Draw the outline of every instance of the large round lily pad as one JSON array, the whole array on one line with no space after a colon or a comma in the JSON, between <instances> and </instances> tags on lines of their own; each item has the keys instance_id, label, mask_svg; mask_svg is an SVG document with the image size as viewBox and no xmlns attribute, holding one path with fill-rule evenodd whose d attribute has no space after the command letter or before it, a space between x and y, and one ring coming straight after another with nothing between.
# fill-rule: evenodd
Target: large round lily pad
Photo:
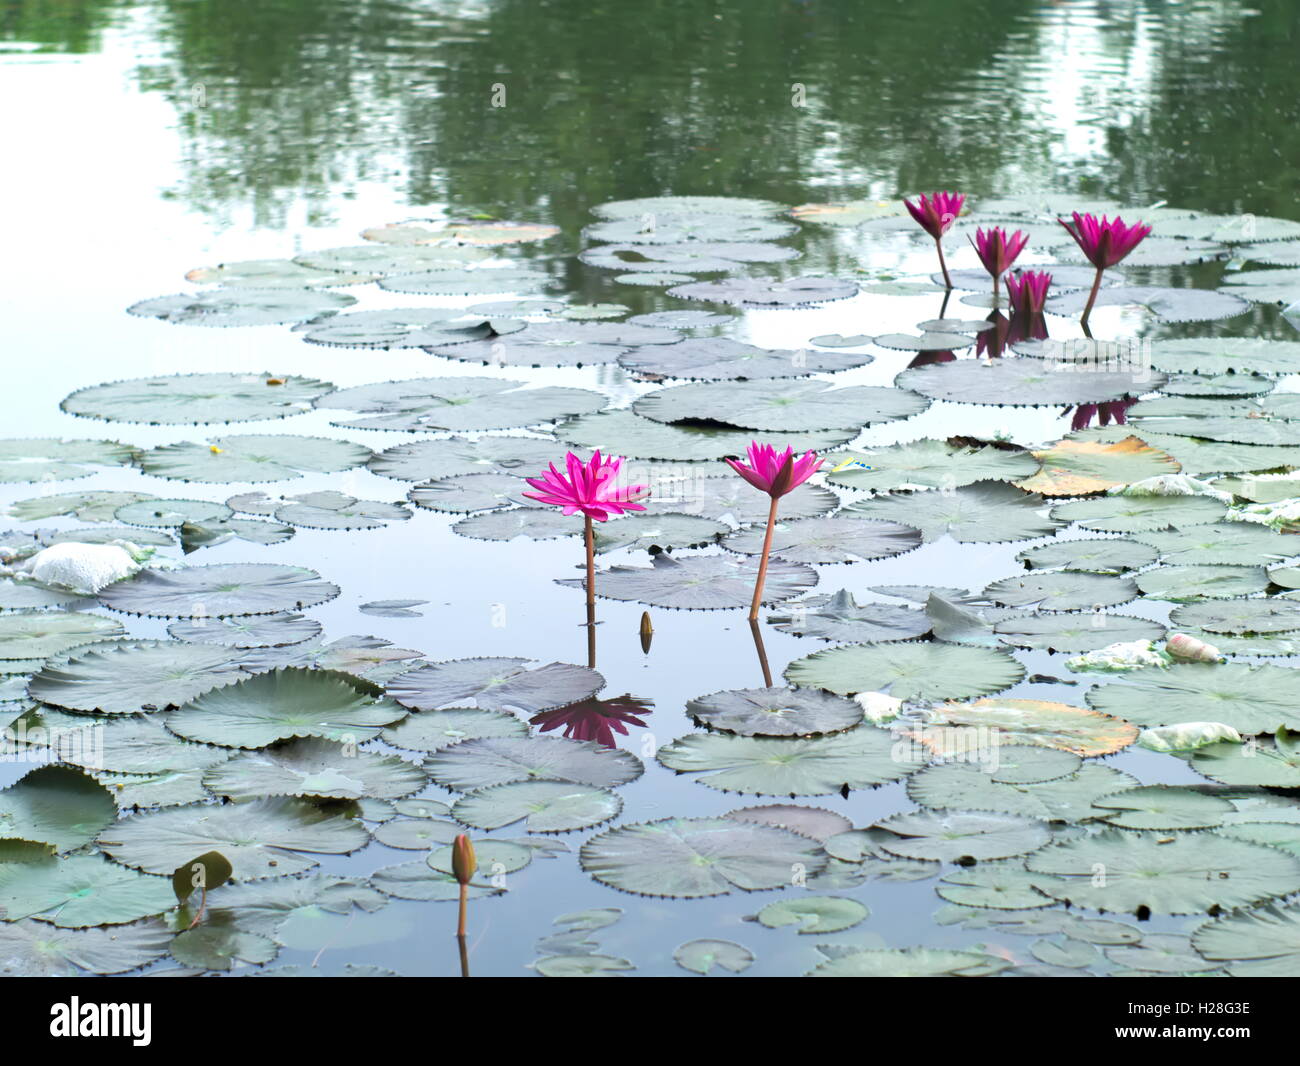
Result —
<instances>
[{"instance_id":1,"label":"large round lily pad","mask_svg":"<svg viewBox=\"0 0 1300 1066\"><path fill-rule=\"evenodd\" d=\"M99 440L69 440L26 438L0 440L0 483L41 482L82 478L95 473L94 468L128 465L136 459L138 454L133 447L113 441ZM16 512L13 517L27 517Z\"/></svg>"},{"instance_id":2,"label":"large round lily pad","mask_svg":"<svg viewBox=\"0 0 1300 1066\"><path fill-rule=\"evenodd\" d=\"M596 595L604 598L639 602L654 606L684 609L714 610L748 606L752 600L759 563L757 559L720 556L696 556L677 559L667 554L655 555L651 567L615 566L596 575ZM808 565L776 559L769 564L763 594L763 603L774 603L789 599L813 587L817 580L816 572ZM582 588L586 579L564 579L556 582L567 587Z\"/></svg>"},{"instance_id":3,"label":"large round lily pad","mask_svg":"<svg viewBox=\"0 0 1300 1066\"><path fill-rule=\"evenodd\" d=\"M622 809L622 800L615 794L605 789L556 781L539 780L511 782L479 790L465 795L455 805L453 814L464 825L490 830L523 821L528 832L564 832L591 827L616 817Z\"/></svg>"},{"instance_id":4,"label":"large round lily pad","mask_svg":"<svg viewBox=\"0 0 1300 1066\"><path fill-rule=\"evenodd\" d=\"M687 712L698 721L714 729L745 736L789 737L838 732L862 724L862 708L852 701L813 689L764 688L722 691L687 701Z\"/></svg>"},{"instance_id":5,"label":"large round lily pad","mask_svg":"<svg viewBox=\"0 0 1300 1066\"><path fill-rule=\"evenodd\" d=\"M233 287L159 297L141 301L127 308L129 313L177 324L217 327L257 326L303 322L334 313L356 303L356 298L343 294L304 289Z\"/></svg>"},{"instance_id":6,"label":"large round lily pad","mask_svg":"<svg viewBox=\"0 0 1300 1066\"><path fill-rule=\"evenodd\" d=\"M513 709L528 715L569 705L593 697L604 685L604 679L596 670L568 663L554 663L531 669L527 658L488 657L430 663L400 675L387 685L388 695L405 706L424 711L455 706L473 705L486 710L504 711Z\"/></svg>"},{"instance_id":7,"label":"large round lily pad","mask_svg":"<svg viewBox=\"0 0 1300 1066\"><path fill-rule=\"evenodd\" d=\"M663 820L619 827L589 839L580 852L581 867L599 882L614 888L643 895L680 898L699 898L726 894L735 889L753 891L777 888L789 884L794 868L816 874L826 862L818 844L784 829L717 818L671 818Z\"/></svg>"},{"instance_id":8,"label":"large round lily pad","mask_svg":"<svg viewBox=\"0 0 1300 1066\"><path fill-rule=\"evenodd\" d=\"M890 557L913 550L921 544L921 531L896 522L849 517L831 516L778 522L774 527L771 548L772 554L790 562L819 564L855 562ZM723 539L723 546L730 550L755 556L762 552L766 531L754 528L736 532Z\"/></svg>"},{"instance_id":9,"label":"large round lily pad","mask_svg":"<svg viewBox=\"0 0 1300 1066\"><path fill-rule=\"evenodd\" d=\"M1088 706L1147 727L1189 722L1220 722L1245 733L1273 732L1280 726L1300 730L1300 672L1269 664L1251 666L1243 663L1183 663L1164 668L1148 668L1127 674L1123 680L1096 686L1087 693Z\"/></svg>"},{"instance_id":10,"label":"large round lily pad","mask_svg":"<svg viewBox=\"0 0 1300 1066\"><path fill-rule=\"evenodd\" d=\"M969 813L941 810L899 813L879 823L878 827L894 835L881 843L885 851L903 858L950 862L968 859L983 861L1012 857L1034 851L1050 841L1050 831L1044 822L1020 816L985 812Z\"/></svg>"},{"instance_id":11,"label":"large round lily pad","mask_svg":"<svg viewBox=\"0 0 1300 1066\"><path fill-rule=\"evenodd\" d=\"M310 607L334 598L340 593L338 587L322 580L313 570L279 564L215 564L175 570L147 570L101 589L100 598L104 605L124 613L176 618L217 618L229 615L275 614Z\"/></svg>"},{"instance_id":12,"label":"large round lily pad","mask_svg":"<svg viewBox=\"0 0 1300 1066\"><path fill-rule=\"evenodd\" d=\"M929 632L932 624L928 615L923 611L901 606L870 602L860 604L846 588L833 594L805 598L768 615L768 622L779 630L798 636L809 636L834 641L859 643L914 639Z\"/></svg>"},{"instance_id":13,"label":"large round lily pad","mask_svg":"<svg viewBox=\"0 0 1300 1066\"><path fill-rule=\"evenodd\" d=\"M701 380L735 380L800 377L816 373L833 372L865 365L872 361L872 356L862 353L801 349L795 350L765 349L724 337L708 337L688 340L673 345L641 348L618 357L620 365L634 372L661 376Z\"/></svg>"},{"instance_id":14,"label":"large round lily pad","mask_svg":"<svg viewBox=\"0 0 1300 1066\"><path fill-rule=\"evenodd\" d=\"M792 662L784 674L792 684L816 686L844 695L881 690L899 699L963 699L987 695L1007 689L1024 678L1025 668L1006 652L988 648L932 643L896 642L830 648Z\"/></svg>"},{"instance_id":15,"label":"large round lily pad","mask_svg":"<svg viewBox=\"0 0 1300 1066\"><path fill-rule=\"evenodd\" d=\"M422 769L396 756L357 750L352 746L312 737L294 740L271 748L243 753L208 770L204 777L204 786L215 794L238 800L249 800L267 796L306 796L356 800L368 797L386 799L399 798L423 788L427 779Z\"/></svg>"},{"instance_id":16,"label":"large round lily pad","mask_svg":"<svg viewBox=\"0 0 1300 1066\"><path fill-rule=\"evenodd\" d=\"M545 469L548 463L555 460L562 448L552 440L541 438L505 436L483 436L476 440L456 437L418 441L394 446L374 456L367 465L373 473L400 481L421 482L474 473L507 473L526 476Z\"/></svg>"},{"instance_id":17,"label":"large round lily pad","mask_svg":"<svg viewBox=\"0 0 1300 1066\"><path fill-rule=\"evenodd\" d=\"M168 879L149 876L113 863L95 854L78 854L57 861L0 863L0 910L8 923L37 916L60 928L85 928L93 926L118 926L160 914L175 907L176 899ZM193 858L197 851L178 859L176 865Z\"/></svg>"},{"instance_id":18,"label":"large round lily pad","mask_svg":"<svg viewBox=\"0 0 1300 1066\"><path fill-rule=\"evenodd\" d=\"M0 837L24 840L48 845L60 852L67 852L86 844L116 817L116 806L108 790L81 770L59 765L49 765L35 769L4 790L0 791ZM6 915L9 921L24 915Z\"/></svg>"},{"instance_id":19,"label":"large round lily pad","mask_svg":"<svg viewBox=\"0 0 1300 1066\"><path fill-rule=\"evenodd\" d=\"M991 360L963 359L904 370L894 381L897 385L929 397L959 403L1007 406L1064 405L1109 401L1154 390L1164 384L1164 375L1147 370L1133 371L1125 369L1107 370L1080 366L1064 360L1053 361L1021 357Z\"/></svg>"},{"instance_id":20,"label":"large round lily pad","mask_svg":"<svg viewBox=\"0 0 1300 1066\"><path fill-rule=\"evenodd\" d=\"M861 500L843 509L842 515L889 520L918 529L926 542L948 535L960 542L998 542L1033 538L1053 533L1061 523L1040 513L1044 505L1042 497L1024 492L1002 482L980 481L950 490L901 493Z\"/></svg>"},{"instance_id":21,"label":"large round lily pad","mask_svg":"<svg viewBox=\"0 0 1300 1066\"><path fill-rule=\"evenodd\" d=\"M0 660L42 660L85 644L111 639L125 635L125 629L117 620L94 614L57 611L29 611L0 615Z\"/></svg>"},{"instance_id":22,"label":"large round lily pad","mask_svg":"<svg viewBox=\"0 0 1300 1066\"><path fill-rule=\"evenodd\" d=\"M1010 481L1030 476L1039 465L1028 452L1002 449L993 446L973 447L929 439L846 453L841 461L828 464L832 469L827 475L829 483L878 492L920 488L954 488L978 481Z\"/></svg>"},{"instance_id":23,"label":"large round lily pad","mask_svg":"<svg viewBox=\"0 0 1300 1066\"><path fill-rule=\"evenodd\" d=\"M1140 591L1132 579L1109 575L1063 571L1047 573L1030 572L993 582L984 589L983 596L993 602L1008 606L1031 607L1047 611L1073 611L1114 606L1135 599Z\"/></svg>"},{"instance_id":24,"label":"large round lily pad","mask_svg":"<svg viewBox=\"0 0 1300 1066\"><path fill-rule=\"evenodd\" d=\"M512 782L544 780L601 788L616 787L638 778L643 772L643 765L633 754L617 749L606 749L595 743L548 737L491 737L466 741L435 753L425 762L431 778L445 788L467 792Z\"/></svg>"},{"instance_id":25,"label":"large round lily pad","mask_svg":"<svg viewBox=\"0 0 1300 1066\"><path fill-rule=\"evenodd\" d=\"M556 430L557 437L567 443L588 448L599 448L603 453L637 458L681 461L718 459L727 456L743 456L753 437L753 432L712 424L690 424L672 425L641 417L628 409L594 415L582 416L560 424ZM809 450L820 452L840 446L853 438L858 430L856 426L851 429L798 433L764 434L765 441L780 449L791 446L798 455Z\"/></svg>"},{"instance_id":26,"label":"large round lily pad","mask_svg":"<svg viewBox=\"0 0 1300 1066\"><path fill-rule=\"evenodd\" d=\"M59 406L68 413L102 420L154 424L196 424L281 418L309 411L314 400L334 389L332 384L311 378L263 374L211 373L146 378L94 386L71 393Z\"/></svg>"},{"instance_id":27,"label":"large round lily pad","mask_svg":"<svg viewBox=\"0 0 1300 1066\"><path fill-rule=\"evenodd\" d=\"M370 449L356 443L330 438L281 435L247 435L213 439L208 445L190 442L158 446L144 453L140 462L146 473L165 478L193 482L216 483L241 482L259 483L300 477L304 473L330 473L349 469L364 464L372 455Z\"/></svg>"}]
</instances>

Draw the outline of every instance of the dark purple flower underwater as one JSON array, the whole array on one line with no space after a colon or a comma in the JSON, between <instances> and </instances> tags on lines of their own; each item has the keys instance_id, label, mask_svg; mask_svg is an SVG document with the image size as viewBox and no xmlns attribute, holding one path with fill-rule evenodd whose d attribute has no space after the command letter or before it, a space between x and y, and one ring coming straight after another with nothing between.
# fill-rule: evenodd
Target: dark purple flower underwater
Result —
<instances>
[{"instance_id":1,"label":"dark purple flower underwater","mask_svg":"<svg viewBox=\"0 0 1300 1066\"><path fill-rule=\"evenodd\" d=\"M615 733L628 736L627 724L644 727L646 723L638 716L652 713L653 703L630 695L625 695L615 699L601 700L591 699L553 710L539 713L530 719L530 724L540 726L539 732L548 732L563 726L565 738L583 741L593 741L607 748L616 748Z\"/></svg>"},{"instance_id":2,"label":"dark purple flower underwater","mask_svg":"<svg viewBox=\"0 0 1300 1066\"><path fill-rule=\"evenodd\" d=\"M1072 430L1077 431L1087 428L1095 417L1101 426L1106 426L1113 422L1118 425L1124 425L1127 421L1126 410L1136 402L1136 398L1127 396L1119 400L1098 403L1080 404L1074 408L1071 423ZM1064 413L1069 413L1071 409L1067 407Z\"/></svg>"}]
</instances>

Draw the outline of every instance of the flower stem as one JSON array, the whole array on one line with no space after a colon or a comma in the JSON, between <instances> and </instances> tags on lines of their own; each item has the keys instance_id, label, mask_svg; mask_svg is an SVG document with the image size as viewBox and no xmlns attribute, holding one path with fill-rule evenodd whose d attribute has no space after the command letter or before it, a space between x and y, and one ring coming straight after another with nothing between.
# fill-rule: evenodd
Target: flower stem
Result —
<instances>
[{"instance_id":1,"label":"flower stem","mask_svg":"<svg viewBox=\"0 0 1300 1066\"><path fill-rule=\"evenodd\" d=\"M753 599L748 617L752 621L757 619L759 612L768 567L770 550L771 546L779 501L779 497L773 495L771 503L764 540L762 547L760 564Z\"/></svg>"},{"instance_id":2,"label":"flower stem","mask_svg":"<svg viewBox=\"0 0 1300 1066\"><path fill-rule=\"evenodd\" d=\"M594 534L592 520L589 515L584 515L584 529L587 573L586 586L588 665L592 669L596 668L595 597Z\"/></svg>"},{"instance_id":3,"label":"flower stem","mask_svg":"<svg viewBox=\"0 0 1300 1066\"><path fill-rule=\"evenodd\" d=\"M750 619L751 632L754 640L763 676L765 686L769 688L773 687L772 677L760 629L760 623L755 619Z\"/></svg>"},{"instance_id":4,"label":"flower stem","mask_svg":"<svg viewBox=\"0 0 1300 1066\"><path fill-rule=\"evenodd\" d=\"M1098 268L1094 280L1085 308L1081 317L1081 325L1086 326L1103 277L1103 268Z\"/></svg>"},{"instance_id":5,"label":"flower stem","mask_svg":"<svg viewBox=\"0 0 1300 1066\"><path fill-rule=\"evenodd\" d=\"M457 936L463 940L466 935L466 924L468 892L468 883L462 882L459 887L459 910Z\"/></svg>"},{"instance_id":6,"label":"flower stem","mask_svg":"<svg viewBox=\"0 0 1300 1066\"><path fill-rule=\"evenodd\" d=\"M936 236L935 241L942 273L946 288L950 291L953 287L946 264L941 239Z\"/></svg>"}]
</instances>

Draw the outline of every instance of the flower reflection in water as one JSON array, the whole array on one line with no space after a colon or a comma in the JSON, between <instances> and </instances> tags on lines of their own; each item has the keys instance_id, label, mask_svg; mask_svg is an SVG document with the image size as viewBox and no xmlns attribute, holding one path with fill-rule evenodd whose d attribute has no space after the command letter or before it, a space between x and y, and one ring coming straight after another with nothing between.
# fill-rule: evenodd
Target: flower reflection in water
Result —
<instances>
[{"instance_id":1,"label":"flower reflection in water","mask_svg":"<svg viewBox=\"0 0 1300 1066\"><path fill-rule=\"evenodd\" d=\"M652 714L653 702L629 695L606 700L590 699L535 715L529 720L530 724L540 726L539 732L548 732L563 727L563 737L582 741L593 741L607 748L617 747L614 733L624 736L629 735L627 725L646 726L641 716Z\"/></svg>"}]
</instances>

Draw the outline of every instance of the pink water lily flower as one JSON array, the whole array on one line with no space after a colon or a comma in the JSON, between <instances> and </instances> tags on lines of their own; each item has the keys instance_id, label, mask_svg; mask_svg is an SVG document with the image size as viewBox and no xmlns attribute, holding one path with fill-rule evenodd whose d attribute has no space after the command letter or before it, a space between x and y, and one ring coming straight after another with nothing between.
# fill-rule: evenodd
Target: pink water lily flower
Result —
<instances>
[{"instance_id":1,"label":"pink water lily flower","mask_svg":"<svg viewBox=\"0 0 1300 1066\"><path fill-rule=\"evenodd\" d=\"M904 199L904 205L915 221L934 239L945 284L948 289L952 287L942 247L942 238L960 214L965 200L965 195L948 191L941 191L929 195L920 195L916 204Z\"/></svg>"},{"instance_id":2,"label":"pink water lily flower","mask_svg":"<svg viewBox=\"0 0 1300 1066\"><path fill-rule=\"evenodd\" d=\"M1013 315L1038 315L1042 313L1052 279L1052 274L1040 271L1023 271L1016 275L1008 274L1005 280L1011 309Z\"/></svg>"},{"instance_id":3,"label":"pink water lily flower","mask_svg":"<svg viewBox=\"0 0 1300 1066\"><path fill-rule=\"evenodd\" d=\"M1095 266L1096 274L1088 299L1081 317L1081 324L1085 329L1106 269L1119 263L1152 231L1152 227L1142 222L1126 225L1119 216L1112 220L1103 215L1099 221L1094 215L1073 212L1073 224L1062 219L1057 219L1076 242L1085 256Z\"/></svg>"},{"instance_id":4,"label":"pink water lily flower","mask_svg":"<svg viewBox=\"0 0 1300 1066\"><path fill-rule=\"evenodd\" d=\"M993 278L995 297L998 289L998 279L1009 269L1028 242L1028 236L1018 229L1009 238L1002 227L991 227L987 232L981 228L977 229L976 234L972 241L981 262Z\"/></svg>"},{"instance_id":5,"label":"pink water lily flower","mask_svg":"<svg viewBox=\"0 0 1300 1066\"><path fill-rule=\"evenodd\" d=\"M1127 226L1119 216L1109 221L1104 214L1099 221L1095 215L1073 212L1073 224L1062 219L1057 220L1074 239L1087 259L1100 271L1116 265L1135 249L1140 242L1152 232L1152 226L1141 222Z\"/></svg>"},{"instance_id":6,"label":"pink water lily flower","mask_svg":"<svg viewBox=\"0 0 1300 1066\"><path fill-rule=\"evenodd\" d=\"M751 485L775 498L785 495L806 481L820 468L824 461L810 451L796 460L792 447L787 447L784 452L778 453L772 444L759 445L755 440L748 448L748 466L743 461L727 458L726 462Z\"/></svg>"},{"instance_id":7,"label":"pink water lily flower","mask_svg":"<svg viewBox=\"0 0 1300 1066\"><path fill-rule=\"evenodd\" d=\"M539 502L562 507L566 516L580 512L587 518L602 522L631 510L646 510L636 500L645 498L648 487L644 485L618 486L617 480L623 459L605 457L597 450L585 465L572 451L566 455L567 475L559 472L553 462L539 478L525 479L538 492L521 494Z\"/></svg>"}]
</instances>

